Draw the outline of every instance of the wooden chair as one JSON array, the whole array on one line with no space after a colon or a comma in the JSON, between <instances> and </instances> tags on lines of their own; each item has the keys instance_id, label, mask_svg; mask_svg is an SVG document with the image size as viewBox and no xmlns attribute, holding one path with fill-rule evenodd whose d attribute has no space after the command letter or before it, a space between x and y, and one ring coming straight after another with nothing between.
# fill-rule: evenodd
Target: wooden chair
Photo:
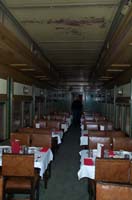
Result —
<instances>
[{"instance_id":1,"label":"wooden chair","mask_svg":"<svg viewBox=\"0 0 132 200\"><path fill-rule=\"evenodd\" d=\"M114 138L113 139L113 150L116 151L123 150L128 151L132 151L132 138L127 137L123 137L117 138L118 137Z\"/></svg>"},{"instance_id":2,"label":"wooden chair","mask_svg":"<svg viewBox=\"0 0 132 200\"><path fill-rule=\"evenodd\" d=\"M113 158L107 159L102 159L96 158L95 167L95 180L89 180L89 191L91 198L96 199L96 182L98 181L102 181L118 183L129 183L129 178L130 162L129 160L117 159L111 159ZM106 199L108 200L107 197Z\"/></svg>"},{"instance_id":3,"label":"wooden chair","mask_svg":"<svg viewBox=\"0 0 132 200\"><path fill-rule=\"evenodd\" d=\"M111 149L111 144L112 142L110 137L88 137L88 148L91 149L97 149L97 144L99 143L104 144L104 149Z\"/></svg>"},{"instance_id":4,"label":"wooden chair","mask_svg":"<svg viewBox=\"0 0 132 200\"><path fill-rule=\"evenodd\" d=\"M47 127L47 128L56 129L60 129L60 121L54 120L48 120L46 121Z\"/></svg>"},{"instance_id":5,"label":"wooden chair","mask_svg":"<svg viewBox=\"0 0 132 200\"><path fill-rule=\"evenodd\" d=\"M4 200L5 200L7 195L22 194L29 194L30 198L30 200L35 200L33 199L39 200L39 176L35 169L34 168L34 155L32 154L28 155L24 154L3 154L2 161L2 175L4 178L4 190L3 188L4 196Z\"/></svg>"},{"instance_id":6,"label":"wooden chair","mask_svg":"<svg viewBox=\"0 0 132 200\"><path fill-rule=\"evenodd\" d=\"M23 145L30 146L30 138L31 140L30 134L23 133L21 132L22 133L17 132L15 133L11 133L10 136L10 141L12 141L16 139L20 141L20 145Z\"/></svg>"},{"instance_id":7,"label":"wooden chair","mask_svg":"<svg viewBox=\"0 0 132 200\"><path fill-rule=\"evenodd\" d=\"M106 136L109 137L113 137L111 138L116 137L126 137L125 133L121 131L106 131Z\"/></svg>"},{"instance_id":8,"label":"wooden chair","mask_svg":"<svg viewBox=\"0 0 132 200\"><path fill-rule=\"evenodd\" d=\"M3 178L4 177L0 176L0 200L3 200Z\"/></svg>"},{"instance_id":9,"label":"wooden chair","mask_svg":"<svg viewBox=\"0 0 132 200\"><path fill-rule=\"evenodd\" d=\"M129 183L130 163L130 160L124 159L114 159L110 158L106 159L102 159L96 158L95 167L95 180L98 181L116 182L121 183Z\"/></svg>"},{"instance_id":10,"label":"wooden chair","mask_svg":"<svg viewBox=\"0 0 132 200\"><path fill-rule=\"evenodd\" d=\"M92 137L90 136L99 137L105 137L106 135L105 131L88 131L88 136L89 136Z\"/></svg>"},{"instance_id":11,"label":"wooden chair","mask_svg":"<svg viewBox=\"0 0 132 200\"><path fill-rule=\"evenodd\" d=\"M132 197L132 187L131 185L123 184L111 183L97 182L96 187L96 200L130 200Z\"/></svg>"},{"instance_id":12,"label":"wooden chair","mask_svg":"<svg viewBox=\"0 0 132 200\"><path fill-rule=\"evenodd\" d=\"M46 121L45 120L41 120L39 121L40 127L41 128L46 128Z\"/></svg>"},{"instance_id":13,"label":"wooden chair","mask_svg":"<svg viewBox=\"0 0 132 200\"><path fill-rule=\"evenodd\" d=\"M32 134L31 139L31 146L42 147L51 148L51 135L47 134L36 133Z\"/></svg>"},{"instance_id":14,"label":"wooden chair","mask_svg":"<svg viewBox=\"0 0 132 200\"><path fill-rule=\"evenodd\" d=\"M51 148L54 155L55 157L56 152L57 152L59 147L58 146L58 138L56 137L52 137L51 132L52 134L51 128L43 128L37 129L39 128L34 128L33 134L40 134L49 135L51 138Z\"/></svg>"},{"instance_id":15,"label":"wooden chair","mask_svg":"<svg viewBox=\"0 0 132 200\"><path fill-rule=\"evenodd\" d=\"M107 122L109 123L106 123L106 130L108 131L112 131L113 129L113 124L111 122Z\"/></svg>"},{"instance_id":16,"label":"wooden chair","mask_svg":"<svg viewBox=\"0 0 132 200\"><path fill-rule=\"evenodd\" d=\"M45 134L51 135L51 129L49 128L41 128L37 129L39 128L34 128L33 133L34 134L43 134L47 135Z\"/></svg>"},{"instance_id":17,"label":"wooden chair","mask_svg":"<svg viewBox=\"0 0 132 200\"><path fill-rule=\"evenodd\" d=\"M85 124L87 130L98 130L98 124L94 123L88 123L90 124Z\"/></svg>"},{"instance_id":18,"label":"wooden chair","mask_svg":"<svg viewBox=\"0 0 132 200\"><path fill-rule=\"evenodd\" d=\"M35 128L29 128L25 127L23 128L19 128L19 132L26 133L33 133L34 129Z\"/></svg>"},{"instance_id":19,"label":"wooden chair","mask_svg":"<svg viewBox=\"0 0 132 200\"><path fill-rule=\"evenodd\" d=\"M131 159L130 166L130 184L132 184L132 161Z\"/></svg>"}]
</instances>

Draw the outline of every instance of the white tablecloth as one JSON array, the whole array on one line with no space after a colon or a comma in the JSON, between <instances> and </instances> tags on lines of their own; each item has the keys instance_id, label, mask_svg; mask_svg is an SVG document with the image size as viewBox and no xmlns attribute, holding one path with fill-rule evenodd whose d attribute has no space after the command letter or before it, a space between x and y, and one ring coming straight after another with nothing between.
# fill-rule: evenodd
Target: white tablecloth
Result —
<instances>
[{"instance_id":1,"label":"white tablecloth","mask_svg":"<svg viewBox=\"0 0 132 200\"><path fill-rule=\"evenodd\" d=\"M84 130L84 124L81 124L81 130Z\"/></svg>"},{"instance_id":2,"label":"white tablecloth","mask_svg":"<svg viewBox=\"0 0 132 200\"><path fill-rule=\"evenodd\" d=\"M46 152L35 151L35 159L34 166L35 168L39 168L40 170L40 176L43 177L43 173L44 175L46 168L47 170L48 165L53 159L53 155L51 149L50 149Z\"/></svg>"},{"instance_id":3,"label":"white tablecloth","mask_svg":"<svg viewBox=\"0 0 132 200\"><path fill-rule=\"evenodd\" d=\"M82 178L87 178L94 179L95 177L95 165L90 166L88 165L84 165L84 158L92 158L94 163L95 163L96 153L97 155L97 150L93 150L93 154L92 156L94 157L92 157L89 155L87 155L91 153L88 153L88 150L83 150L79 152L80 156L80 168L78 172L78 179L80 180Z\"/></svg>"},{"instance_id":4,"label":"white tablecloth","mask_svg":"<svg viewBox=\"0 0 132 200\"><path fill-rule=\"evenodd\" d=\"M67 131L69 126L67 122L65 123L61 123L61 129L65 130L63 131L66 132Z\"/></svg>"},{"instance_id":5,"label":"white tablecloth","mask_svg":"<svg viewBox=\"0 0 132 200\"><path fill-rule=\"evenodd\" d=\"M54 137L52 138L57 137L57 144L61 144L61 135L58 133L59 134L52 132L52 137Z\"/></svg>"},{"instance_id":6,"label":"white tablecloth","mask_svg":"<svg viewBox=\"0 0 132 200\"><path fill-rule=\"evenodd\" d=\"M80 180L82 178L86 178L95 179L95 165L93 166L82 165L80 168L80 170L78 172L78 179Z\"/></svg>"},{"instance_id":7,"label":"white tablecloth","mask_svg":"<svg viewBox=\"0 0 132 200\"><path fill-rule=\"evenodd\" d=\"M84 145L88 145L88 136L81 136L80 139L80 146Z\"/></svg>"}]
</instances>

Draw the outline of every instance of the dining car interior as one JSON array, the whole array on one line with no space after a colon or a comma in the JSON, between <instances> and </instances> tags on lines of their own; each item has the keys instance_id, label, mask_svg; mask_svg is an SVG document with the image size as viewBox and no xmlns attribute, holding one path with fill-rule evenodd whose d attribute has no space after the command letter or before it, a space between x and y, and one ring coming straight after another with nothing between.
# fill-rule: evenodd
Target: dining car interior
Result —
<instances>
[{"instance_id":1,"label":"dining car interior","mask_svg":"<svg viewBox=\"0 0 132 200\"><path fill-rule=\"evenodd\" d=\"M36 0L0 0L0 200L68 200L131 200L132 196L132 0Z\"/></svg>"}]
</instances>

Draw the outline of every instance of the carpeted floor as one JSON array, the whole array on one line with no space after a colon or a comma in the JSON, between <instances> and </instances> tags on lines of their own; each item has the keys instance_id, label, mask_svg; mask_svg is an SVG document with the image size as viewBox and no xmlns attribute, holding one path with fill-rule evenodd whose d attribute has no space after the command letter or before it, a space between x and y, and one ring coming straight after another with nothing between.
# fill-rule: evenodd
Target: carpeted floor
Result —
<instances>
[{"instance_id":1,"label":"carpeted floor","mask_svg":"<svg viewBox=\"0 0 132 200\"><path fill-rule=\"evenodd\" d=\"M87 179L78 180L77 173L79 169L80 163L79 159L80 159L79 155L80 145L79 147L80 135L80 129L79 127L71 126L71 127L68 132L68 133L65 134L64 140L60 147L52 164L52 175L48 183L48 188L45 190L41 184L40 196L40 200L79 200L83 199L84 200L88 200Z\"/></svg>"}]
</instances>

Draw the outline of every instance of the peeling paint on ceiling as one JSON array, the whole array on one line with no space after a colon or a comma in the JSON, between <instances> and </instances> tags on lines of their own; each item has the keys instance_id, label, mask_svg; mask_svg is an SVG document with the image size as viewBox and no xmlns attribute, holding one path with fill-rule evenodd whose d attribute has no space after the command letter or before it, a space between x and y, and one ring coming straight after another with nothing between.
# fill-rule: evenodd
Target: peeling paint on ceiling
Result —
<instances>
[{"instance_id":1,"label":"peeling paint on ceiling","mask_svg":"<svg viewBox=\"0 0 132 200\"><path fill-rule=\"evenodd\" d=\"M104 17L100 18L90 17L91 18L76 19L62 19L64 18L58 19L49 19L47 22L47 24L57 24L71 26L82 26L86 25L89 26L93 25L98 24L102 26L104 23L105 25L105 19Z\"/></svg>"}]
</instances>

